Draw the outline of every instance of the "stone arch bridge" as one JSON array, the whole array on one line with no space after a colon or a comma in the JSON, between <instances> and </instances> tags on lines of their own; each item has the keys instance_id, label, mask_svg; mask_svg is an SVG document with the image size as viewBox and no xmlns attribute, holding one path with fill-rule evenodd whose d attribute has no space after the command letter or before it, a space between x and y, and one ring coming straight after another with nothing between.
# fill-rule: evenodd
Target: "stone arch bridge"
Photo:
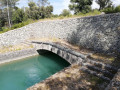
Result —
<instances>
[{"instance_id":1,"label":"stone arch bridge","mask_svg":"<svg viewBox=\"0 0 120 90\"><path fill-rule=\"evenodd\" d=\"M67 47L59 44L58 43L44 42L31 42L34 43L35 47L36 50L40 52L43 51L41 52L45 51L49 51L58 55L64 59L71 64L77 64L81 65L81 66L80 70L84 70L83 71L96 76L105 80L110 81L111 81L114 76L117 72L118 68L115 67L109 64L105 64L96 60L93 60L88 57L89 55L90 54L86 55L82 54L81 53Z\"/></svg>"}]
</instances>

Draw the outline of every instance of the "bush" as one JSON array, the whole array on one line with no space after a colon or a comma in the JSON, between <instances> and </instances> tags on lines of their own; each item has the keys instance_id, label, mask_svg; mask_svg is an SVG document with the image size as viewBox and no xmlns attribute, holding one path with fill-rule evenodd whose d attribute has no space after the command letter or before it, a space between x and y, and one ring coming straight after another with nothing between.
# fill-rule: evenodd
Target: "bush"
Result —
<instances>
[{"instance_id":1,"label":"bush","mask_svg":"<svg viewBox=\"0 0 120 90\"><path fill-rule=\"evenodd\" d=\"M115 13L115 8L113 7L110 7L106 8L102 11L106 13L104 14Z\"/></svg>"},{"instance_id":2,"label":"bush","mask_svg":"<svg viewBox=\"0 0 120 90\"><path fill-rule=\"evenodd\" d=\"M70 16L71 14L69 10L65 9L64 9L61 14L61 16Z\"/></svg>"},{"instance_id":3,"label":"bush","mask_svg":"<svg viewBox=\"0 0 120 90\"><path fill-rule=\"evenodd\" d=\"M116 7L112 7L106 8L102 11L105 12L107 14L112 13L116 13L120 12L120 5Z\"/></svg>"},{"instance_id":4,"label":"bush","mask_svg":"<svg viewBox=\"0 0 120 90\"><path fill-rule=\"evenodd\" d=\"M12 21L15 25L17 23L21 23L24 19L25 14L23 10L21 9L17 9L17 10L13 12L12 19Z\"/></svg>"},{"instance_id":5,"label":"bush","mask_svg":"<svg viewBox=\"0 0 120 90\"><path fill-rule=\"evenodd\" d=\"M8 31L11 30L19 28L29 24L34 22L36 22L30 19L28 19L28 20L18 24L14 24L11 28L6 27L2 27L0 31L0 33L3 33Z\"/></svg>"},{"instance_id":6,"label":"bush","mask_svg":"<svg viewBox=\"0 0 120 90\"><path fill-rule=\"evenodd\" d=\"M118 12L120 12L120 5L116 7L115 10L116 14Z\"/></svg>"},{"instance_id":7,"label":"bush","mask_svg":"<svg viewBox=\"0 0 120 90\"><path fill-rule=\"evenodd\" d=\"M18 24L14 24L11 28L12 29L14 29L22 27L31 23L34 22L33 20L29 19L28 20Z\"/></svg>"},{"instance_id":8,"label":"bush","mask_svg":"<svg viewBox=\"0 0 120 90\"><path fill-rule=\"evenodd\" d=\"M95 10L90 11L92 12L86 13L85 14L83 13L82 12L77 14L77 16L90 16L97 15L101 14L101 12L95 9Z\"/></svg>"}]
</instances>

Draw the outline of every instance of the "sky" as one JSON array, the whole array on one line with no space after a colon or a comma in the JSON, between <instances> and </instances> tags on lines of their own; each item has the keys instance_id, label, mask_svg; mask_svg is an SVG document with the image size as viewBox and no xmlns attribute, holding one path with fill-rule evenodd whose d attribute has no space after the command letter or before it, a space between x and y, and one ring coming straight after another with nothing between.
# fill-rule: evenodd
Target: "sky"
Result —
<instances>
[{"instance_id":1,"label":"sky","mask_svg":"<svg viewBox=\"0 0 120 90\"><path fill-rule=\"evenodd\" d=\"M63 9L69 9L68 6L70 4L70 0L47 0L49 1L52 6L53 4L54 9L53 13L56 14L60 14L61 13ZM20 4L18 5L20 8L23 7L27 7L28 5L27 6L28 0L20 0L18 3ZM93 0L92 8L95 9L95 8L99 8L99 5L94 1L96 0ZM114 6L120 5L120 0L112 0ZM38 0L33 0L36 1Z\"/></svg>"}]
</instances>

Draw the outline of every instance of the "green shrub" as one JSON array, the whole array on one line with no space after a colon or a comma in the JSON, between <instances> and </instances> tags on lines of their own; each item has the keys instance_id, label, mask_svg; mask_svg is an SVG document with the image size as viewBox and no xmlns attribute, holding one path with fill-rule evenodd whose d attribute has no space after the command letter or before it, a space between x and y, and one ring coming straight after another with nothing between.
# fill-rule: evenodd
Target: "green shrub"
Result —
<instances>
[{"instance_id":1,"label":"green shrub","mask_svg":"<svg viewBox=\"0 0 120 90\"><path fill-rule=\"evenodd\" d=\"M120 12L120 5L116 7L112 7L106 8L102 11L105 12L107 14L112 13L116 13Z\"/></svg>"},{"instance_id":2,"label":"green shrub","mask_svg":"<svg viewBox=\"0 0 120 90\"><path fill-rule=\"evenodd\" d=\"M28 19L28 20L21 23L15 24L10 28L6 27L2 27L0 31L0 33L3 33L8 31L11 30L19 28L29 24L34 22L36 22L30 19Z\"/></svg>"},{"instance_id":3,"label":"green shrub","mask_svg":"<svg viewBox=\"0 0 120 90\"><path fill-rule=\"evenodd\" d=\"M101 12L97 10L94 10L88 13L84 13L86 14L82 13L82 12L77 14L77 16L92 16L101 14Z\"/></svg>"},{"instance_id":4,"label":"green shrub","mask_svg":"<svg viewBox=\"0 0 120 90\"><path fill-rule=\"evenodd\" d=\"M120 5L116 7L115 10L116 14L118 12L120 12Z\"/></svg>"},{"instance_id":5,"label":"green shrub","mask_svg":"<svg viewBox=\"0 0 120 90\"><path fill-rule=\"evenodd\" d=\"M17 9L17 10L13 12L12 19L12 21L15 25L17 23L21 23L24 19L25 14L23 10L21 9Z\"/></svg>"},{"instance_id":6,"label":"green shrub","mask_svg":"<svg viewBox=\"0 0 120 90\"><path fill-rule=\"evenodd\" d=\"M35 22L33 20L29 19L28 20L18 24L14 24L11 28L12 29L14 29L22 27L29 24Z\"/></svg>"},{"instance_id":7,"label":"green shrub","mask_svg":"<svg viewBox=\"0 0 120 90\"><path fill-rule=\"evenodd\" d=\"M71 14L69 10L65 9L64 9L61 14L60 16L70 16Z\"/></svg>"},{"instance_id":8,"label":"green shrub","mask_svg":"<svg viewBox=\"0 0 120 90\"><path fill-rule=\"evenodd\" d=\"M2 27L0 31L0 33L2 33L6 32L10 30L10 28L4 27Z\"/></svg>"},{"instance_id":9,"label":"green shrub","mask_svg":"<svg viewBox=\"0 0 120 90\"><path fill-rule=\"evenodd\" d=\"M106 8L102 11L106 13L104 14L115 13L115 8L113 7L110 7Z\"/></svg>"}]
</instances>

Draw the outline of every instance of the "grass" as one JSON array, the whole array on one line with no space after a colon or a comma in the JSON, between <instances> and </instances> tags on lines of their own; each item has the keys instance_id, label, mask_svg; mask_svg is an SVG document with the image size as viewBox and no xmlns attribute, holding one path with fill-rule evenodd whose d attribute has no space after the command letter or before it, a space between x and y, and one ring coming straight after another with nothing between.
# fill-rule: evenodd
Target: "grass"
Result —
<instances>
[{"instance_id":1,"label":"grass","mask_svg":"<svg viewBox=\"0 0 120 90\"><path fill-rule=\"evenodd\" d=\"M70 15L65 17L63 16L54 17L48 18L37 20L28 19L27 21L23 21L22 23L15 24L10 28L6 27L2 27L2 30L0 30L0 33L2 33L6 32L10 30L16 29L24 26L35 22L42 21L54 20L63 19L74 18L81 17L92 16L99 15L102 13L97 10L95 10L90 12L85 14L81 13L80 13L76 15Z\"/></svg>"}]
</instances>

